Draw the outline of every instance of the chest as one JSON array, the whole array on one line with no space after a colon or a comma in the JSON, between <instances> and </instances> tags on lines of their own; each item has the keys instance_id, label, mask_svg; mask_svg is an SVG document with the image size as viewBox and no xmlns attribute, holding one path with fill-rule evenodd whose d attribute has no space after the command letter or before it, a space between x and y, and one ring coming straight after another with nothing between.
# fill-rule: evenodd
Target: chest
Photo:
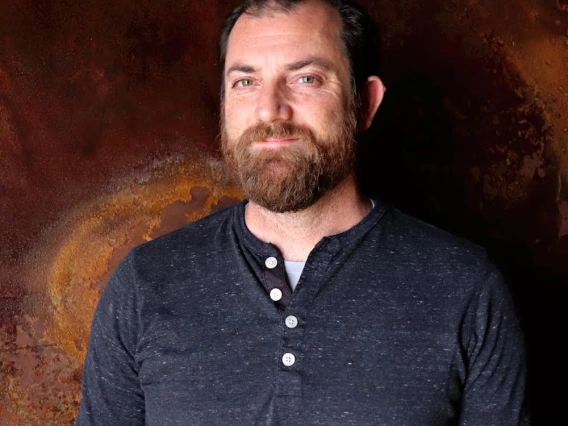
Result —
<instances>
[{"instance_id":1,"label":"chest","mask_svg":"<svg viewBox=\"0 0 568 426\"><path fill-rule=\"evenodd\" d=\"M446 316L427 300L417 297L402 298L397 286L404 284L391 278L386 280L362 278L359 283L353 275L336 274L323 283L311 283L307 275L284 310L277 309L263 285L253 273L238 281L229 282L226 289L203 286L192 292L186 292L152 312L141 337L138 352L139 376L149 409L162 419L170 415L204 417L202 422L187 424L256 424L252 419L269 419L282 409L290 418L313 419L312 425L327 417L327 424L391 424L389 419L422 415L420 422L407 424L429 425L430 419L451 415L453 400L457 398L458 380L452 365L457 340L446 323ZM236 422L234 416L243 416L243 423ZM407 406L407 401L414 401L412 409ZM217 419L215 423L207 423L205 419ZM294 399L295 404L285 410Z\"/></svg>"}]
</instances>

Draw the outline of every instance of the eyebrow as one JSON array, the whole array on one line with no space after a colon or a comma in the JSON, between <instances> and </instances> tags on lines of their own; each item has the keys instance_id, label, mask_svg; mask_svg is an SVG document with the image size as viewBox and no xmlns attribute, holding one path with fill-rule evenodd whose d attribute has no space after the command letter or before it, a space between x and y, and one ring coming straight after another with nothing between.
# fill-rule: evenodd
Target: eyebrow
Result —
<instances>
[{"instance_id":1,"label":"eyebrow","mask_svg":"<svg viewBox=\"0 0 568 426\"><path fill-rule=\"evenodd\" d=\"M285 69L288 71L295 71L299 70L308 66L314 66L319 68L325 71L335 71L336 67L332 62L323 58L312 56L286 65ZM236 63L227 69L226 73L227 77L231 72L238 72L250 74L257 72L257 69L252 66L241 63Z\"/></svg>"},{"instance_id":2,"label":"eyebrow","mask_svg":"<svg viewBox=\"0 0 568 426\"><path fill-rule=\"evenodd\" d=\"M228 75L233 72L250 73L254 73L257 71L254 67L240 63L236 63L226 70L226 75Z\"/></svg>"},{"instance_id":3,"label":"eyebrow","mask_svg":"<svg viewBox=\"0 0 568 426\"><path fill-rule=\"evenodd\" d=\"M309 57L305 59L300 60L287 65L286 68L289 71L296 71L308 66L314 66L319 68L325 71L331 71L337 69L332 62L323 58L312 56L314 57Z\"/></svg>"}]
</instances>

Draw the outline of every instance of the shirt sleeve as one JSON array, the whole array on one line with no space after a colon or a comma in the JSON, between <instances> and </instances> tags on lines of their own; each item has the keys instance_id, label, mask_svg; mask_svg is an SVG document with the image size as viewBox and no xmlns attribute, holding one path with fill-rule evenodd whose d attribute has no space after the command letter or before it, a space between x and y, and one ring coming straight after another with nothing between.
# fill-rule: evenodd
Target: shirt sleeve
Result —
<instances>
[{"instance_id":1,"label":"shirt sleeve","mask_svg":"<svg viewBox=\"0 0 568 426\"><path fill-rule=\"evenodd\" d=\"M466 356L466 376L462 398L459 426L528 426L529 422L525 398L526 372L523 337L509 292L496 268L491 266L482 284L470 302L463 325L462 334L462 348Z\"/></svg>"},{"instance_id":2,"label":"shirt sleeve","mask_svg":"<svg viewBox=\"0 0 568 426\"><path fill-rule=\"evenodd\" d=\"M138 334L136 281L133 267L133 254L131 253L119 266L112 276L103 293L96 310L92 325L89 345L84 366L83 381L83 399L75 426L114 426L127 426L144 425L145 421L144 395L138 380L138 368L135 357Z\"/></svg>"}]
</instances>

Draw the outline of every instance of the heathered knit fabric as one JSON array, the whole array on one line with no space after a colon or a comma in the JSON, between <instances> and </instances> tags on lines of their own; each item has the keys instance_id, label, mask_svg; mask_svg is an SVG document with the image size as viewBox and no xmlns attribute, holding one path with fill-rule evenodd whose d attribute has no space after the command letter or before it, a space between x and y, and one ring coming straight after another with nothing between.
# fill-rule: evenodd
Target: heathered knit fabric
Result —
<instances>
[{"instance_id":1,"label":"heathered knit fabric","mask_svg":"<svg viewBox=\"0 0 568 426\"><path fill-rule=\"evenodd\" d=\"M275 246L258 241L245 227L243 203L136 248L117 269L102 296L94 319L84 373L84 394L77 425L118 426L138 425L161 426L316 426L517 426L525 424L522 418L525 376L522 339L508 293L495 267L480 248L380 204L355 227L343 233L322 239L310 254L298 286L281 310L268 296L264 261L271 256L284 261ZM295 355L295 363L287 368L281 359L285 353ZM285 319L292 314L299 320L296 328L287 328Z\"/></svg>"}]
</instances>

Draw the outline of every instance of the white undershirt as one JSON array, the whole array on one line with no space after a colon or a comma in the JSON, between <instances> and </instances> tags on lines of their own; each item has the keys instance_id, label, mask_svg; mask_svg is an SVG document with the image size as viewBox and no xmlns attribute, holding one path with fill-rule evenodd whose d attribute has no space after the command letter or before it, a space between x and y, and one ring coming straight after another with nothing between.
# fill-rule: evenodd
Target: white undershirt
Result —
<instances>
[{"instance_id":1,"label":"white undershirt","mask_svg":"<svg viewBox=\"0 0 568 426\"><path fill-rule=\"evenodd\" d=\"M306 262L294 261L284 261L286 273L292 291L294 291L298 282L300 278Z\"/></svg>"},{"instance_id":2,"label":"white undershirt","mask_svg":"<svg viewBox=\"0 0 568 426\"><path fill-rule=\"evenodd\" d=\"M286 273L290 287L294 291L300 278L304 268L306 262L296 261L284 261ZM374 208L375 204L373 200L371 200L372 208Z\"/></svg>"}]
</instances>

